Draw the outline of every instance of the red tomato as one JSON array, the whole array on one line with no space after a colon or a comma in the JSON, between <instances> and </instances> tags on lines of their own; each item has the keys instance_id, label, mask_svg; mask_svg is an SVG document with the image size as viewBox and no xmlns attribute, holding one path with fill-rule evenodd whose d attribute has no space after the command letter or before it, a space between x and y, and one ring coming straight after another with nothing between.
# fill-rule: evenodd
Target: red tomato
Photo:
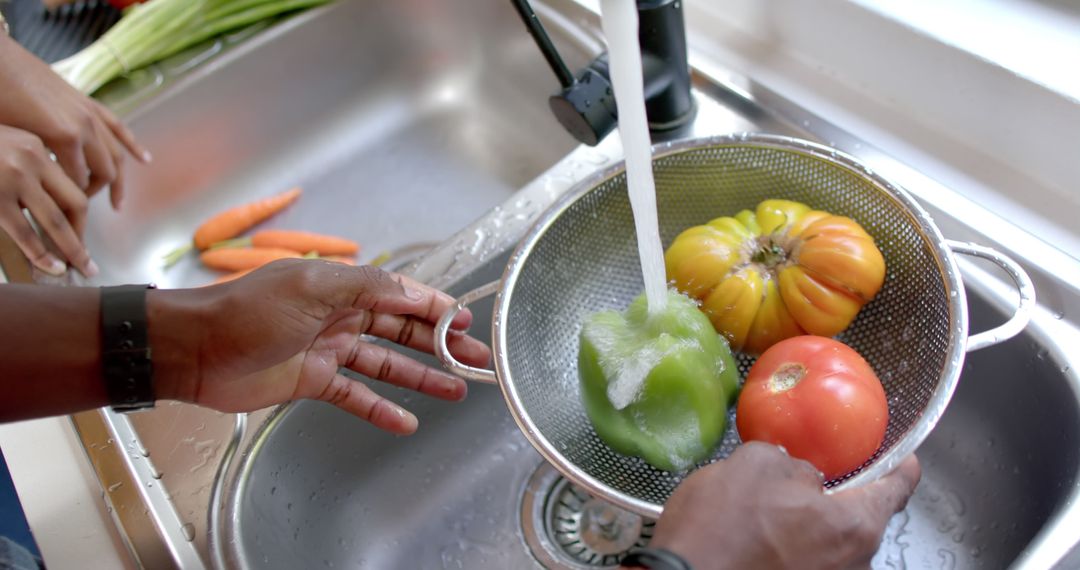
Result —
<instances>
[{"instance_id":1,"label":"red tomato","mask_svg":"<svg viewBox=\"0 0 1080 570\"><path fill-rule=\"evenodd\" d=\"M855 350L831 338L812 336L798 336L781 341L764 352L750 370L738 401L736 419L738 431L744 441L757 440L784 446L791 456L806 460L822 471L827 479L834 479L859 467L875 453L883 441L888 421L888 407L883 387L870 366Z\"/></svg>"}]
</instances>

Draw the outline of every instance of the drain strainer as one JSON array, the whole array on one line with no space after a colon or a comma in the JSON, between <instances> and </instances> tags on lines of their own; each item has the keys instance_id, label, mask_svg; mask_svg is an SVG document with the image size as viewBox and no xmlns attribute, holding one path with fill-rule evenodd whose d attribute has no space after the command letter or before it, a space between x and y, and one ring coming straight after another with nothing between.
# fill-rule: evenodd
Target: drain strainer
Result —
<instances>
[{"instance_id":1,"label":"drain strainer","mask_svg":"<svg viewBox=\"0 0 1080 570\"><path fill-rule=\"evenodd\" d=\"M521 521L524 538L533 554L541 564L550 569L592 570L598 568L617 568L622 557L631 549L647 545L652 535L655 522L595 498L565 479L549 464L543 463L530 478L522 500Z\"/></svg>"}]
</instances>

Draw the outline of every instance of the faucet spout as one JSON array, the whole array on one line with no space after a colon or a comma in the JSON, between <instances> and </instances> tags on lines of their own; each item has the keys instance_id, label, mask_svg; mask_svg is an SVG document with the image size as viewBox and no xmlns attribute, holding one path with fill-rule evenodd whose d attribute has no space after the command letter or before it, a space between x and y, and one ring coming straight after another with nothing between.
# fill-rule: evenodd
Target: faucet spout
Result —
<instances>
[{"instance_id":1,"label":"faucet spout","mask_svg":"<svg viewBox=\"0 0 1080 570\"><path fill-rule=\"evenodd\" d=\"M682 0L639 0L637 4L639 19L639 42L641 46L647 118L651 132L669 131L680 128L692 119L696 110L692 96ZM611 86L607 54L601 54L575 75L570 75L556 49L526 0L511 0L527 28L563 87L549 98L549 104L558 121L578 140L589 145L595 145L614 129L617 123L617 110Z\"/></svg>"}]
</instances>

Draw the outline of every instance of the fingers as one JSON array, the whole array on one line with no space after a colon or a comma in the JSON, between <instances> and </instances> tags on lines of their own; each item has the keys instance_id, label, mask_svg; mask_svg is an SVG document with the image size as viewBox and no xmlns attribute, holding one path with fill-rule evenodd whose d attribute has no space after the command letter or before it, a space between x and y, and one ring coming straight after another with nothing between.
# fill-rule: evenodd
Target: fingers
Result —
<instances>
[{"instance_id":1,"label":"fingers","mask_svg":"<svg viewBox=\"0 0 1080 570\"><path fill-rule=\"evenodd\" d=\"M354 304L355 308L369 309L376 312L400 315L411 315L432 323L437 322L440 317L456 303L455 299L447 294L399 274L391 273L368 267L361 267L356 269L362 272L365 279L369 283L368 295L359 295L356 301L359 305ZM471 325L472 317L471 312L464 310L457 314L450 326L456 330L465 330Z\"/></svg>"},{"instance_id":2,"label":"fingers","mask_svg":"<svg viewBox=\"0 0 1080 570\"><path fill-rule=\"evenodd\" d=\"M33 192L24 197L24 205L44 231L53 241L62 255L85 275L91 277L97 273L97 269L83 245L79 236L71 225L68 219L52 197L43 191Z\"/></svg>"},{"instance_id":3,"label":"fingers","mask_svg":"<svg viewBox=\"0 0 1080 570\"><path fill-rule=\"evenodd\" d=\"M436 322L452 307L456 305L456 299L445 293L433 288L429 287L410 278L396 273L388 273L390 277L404 288L411 291L420 296L421 310L417 313L410 313L433 323ZM464 309L455 316L450 328L457 330L467 330L472 322L472 313L466 309Z\"/></svg>"},{"instance_id":4,"label":"fingers","mask_svg":"<svg viewBox=\"0 0 1080 570\"><path fill-rule=\"evenodd\" d=\"M41 176L41 182L45 190L52 198L68 220L77 235L82 236L85 226L88 204L87 197L57 165L47 164Z\"/></svg>"},{"instance_id":5,"label":"fingers","mask_svg":"<svg viewBox=\"0 0 1080 570\"><path fill-rule=\"evenodd\" d=\"M418 419L411 413L373 391L363 383L351 380L341 374L337 374L318 399L328 402L386 431L401 435L409 435L417 431Z\"/></svg>"},{"instance_id":6,"label":"fingers","mask_svg":"<svg viewBox=\"0 0 1080 570\"><path fill-rule=\"evenodd\" d=\"M448 401L461 401L467 394L467 387L465 381L452 375L430 367L388 348L358 341L351 353L342 364L352 370L371 378Z\"/></svg>"},{"instance_id":7,"label":"fingers","mask_svg":"<svg viewBox=\"0 0 1080 570\"><path fill-rule=\"evenodd\" d=\"M138 142L133 132L123 123L107 108L97 101L90 99L91 103L93 104L98 115L108 129L116 138L128 151L133 156L142 163L146 164L152 161L152 156L150 152Z\"/></svg>"},{"instance_id":8,"label":"fingers","mask_svg":"<svg viewBox=\"0 0 1080 570\"><path fill-rule=\"evenodd\" d=\"M119 210L123 201L126 192L125 181L125 171L122 162L122 156L117 161L117 174L116 178L110 185L110 204L114 210Z\"/></svg>"},{"instance_id":9,"label":"fingers","mask_svg":"<svg viewBox=\"0 0 1080 570\"><path fill-rule=\"evenodd\" d=\"M87 190L87 195L92 196L107 184L110 189L110 202L114 210L118 210L122 201L125 191L124 149L121 143L107 125L102 120L95 122L98 146L103 146L107 154L103 159L105 163L103 168L94 171L90 184Z\"/></svg>"},{"instance_id":10,"label":"fingers","mask_svg":"<svg viewBox=\"0 0 1080 570\"><path fill-rule=\"evenodd\" d=\"M40 270L54 276L61 276L66 270L66 264L49 252L40 237L23 214L21 209L13 205L4 205L0 212L0 225L10 236L31 263Z\"/></svg>"},{"instance_id":11,"label":"fingers","mask_svg":"<svg viewBox=\"0 0 1080 570\"><path fill-rule=\"evenodd\" d=\"M137 142L132 132L105 107L97 101L85 99L84 128L80 131L64 131L53 136L48 140L58 162L73 182L90 197L107 185L110 187L111 202L114 208L118 208L124 194L124 162L126 149L142 163L150 162L150 153Z\"/></svg>"},{"instance_id":12,"label":"fingers","mask_svg":"<svg viewBox=\"0 0 1080 570\"><path fill-rule=\"evenodd\" d=\"M87 188L90 181L90 170L84 153L82 141L77 138L72 138L59 145L54 142L52 150L56 157L58 163L69 178L81 189Z\"/></svg>"},{"instance_id":13,"label":"fingers","mask_svg":"<svg viewBox=\"0 0 1080 570\"><path fill-rule=\"evenodd\" d=\"M756 441L751 441L739 446L728 460L735 459L745 463L758 465L757 470L770 469L781 475L795 479L805 483L814 485L820 488L824 483L824 475L810 463L804 460L791 457L783 447L768 443Z\"/></svg>"},{"instance_id":14,"label":"fingers","mask_svg":"<svg viewBox=\"0 0 1080 570\"><path fill-rule=\"evenodd\" d=\"M94 195L106 185L113 183L116 179L118 169L121 165L117 163L117 159L122 163L122 156L118 154L114 157L113 147L115 143L112 136L99 121L94 120L94 136L88 139L83 147L86 158L86 164L91 173L89 183L83 186L88 196Z\"/></svg>"},{"instance_id":15,"label":"fingers","mask_svg":"<svg viewBox=\"0 0 1080 570\"><path fill-rule=\"evenodd\" d=\"M435 330L431 323L412 317L379 313L372 313L368 328L361 332L390 340L400 345L429 353L434 353ZM485 343L457 331L448 331L447 346L454 357L466 364L473 366L485 366L489 363L491 355L490 350Z\"/></svg>"},{"instance_id":16,"label":"fingers","mask_svg":"<svg viewBox=\"0 0 1080 570\"><path fill-rule=\"evenodd\" d=\"M905 508L909 499L913 494L921 478L921 467L916 457L912 455L906 458L895 470L878 480L865 486L861 489L854 489L853 492L861 491L863 495L874 498L866 502L885 520Z\"/></svg>"},{"instance_id":17,"label":"fingers","mask_svg":"<svg viewBox=\"0 0 1080 570\"><path fill-rule=\"evenodd\" d=\"M873 521L882 531L892 515L904 509L915 490L921 477L921 467L915 456L911 454L896 469L887 475L865 486L836 493L834 498L849 508L866 514L868 520Z\"/></svg>"},{"instance_id":18,"label":"fingers","mask_svg":"<svg viewBox=\"0 0 1080 570\"><path fill-rule=\"evenodd\" d=\"M317 299L325 306L333 309L349 307L355 309L387 314L413 316L433 324L455 303L454 299L445 293L400 275L386 272L371 266L348 267L328 262L310 262L301 266L306 273L299 273L305 297ZM456 330L464 330L471 324L472 314L464 309L453 319L452 328ZM282 263L278 266L285 270L288 264Z\"/></svg>"}]
</instances>

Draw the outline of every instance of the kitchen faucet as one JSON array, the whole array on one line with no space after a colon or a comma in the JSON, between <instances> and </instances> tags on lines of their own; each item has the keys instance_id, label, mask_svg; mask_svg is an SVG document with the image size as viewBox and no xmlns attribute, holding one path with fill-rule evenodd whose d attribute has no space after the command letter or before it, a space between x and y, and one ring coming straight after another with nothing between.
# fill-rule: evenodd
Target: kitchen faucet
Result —
<instances>
[{"instance_id":1,"label":"kitchen faucet","mask_svg":"<svg viewBox=\"0 0 1080 570\"><path fill-rule=\"evenodd\" d=\"M650 131L657 132L674 130L688 123L694 117L695 107L691 93L685 28L681 0L638 0L639 42L641 46L646 109ZM561 84L561 90L549 98L549 104L558 121L579 141L594 146L615 127L617 120L616 106L611 86L607 52L599 55L574 76L565 65L527 0L511 0L521 18Z\"/></svg>"}]
</instances>

